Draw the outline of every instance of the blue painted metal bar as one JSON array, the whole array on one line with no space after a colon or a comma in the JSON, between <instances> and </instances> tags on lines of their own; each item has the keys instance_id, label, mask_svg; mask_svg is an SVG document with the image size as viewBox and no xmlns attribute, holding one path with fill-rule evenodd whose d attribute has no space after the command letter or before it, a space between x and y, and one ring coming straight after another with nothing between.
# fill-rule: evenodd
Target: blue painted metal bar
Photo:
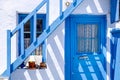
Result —
<instances>
[{"instance_id":1,"label":"blue painted metal bar","mask_svg":"<svg viewBox=\"0 0 120 80\"><path fill-rule=\"evenodd\" d=\"M62 13L63 15L62 10L62 6L63 0L60 0L60 16L63 16Z\"/></svg>"},{"instance_id":2,"label":"blue painted metal bar","mask_svg":"<svg viewBox=\"0 0 120 80\"><path fill-rule=\"evenodd\" d=\"M45 29L48 28L49 24L49 0L47 0L46 13L46 25Z\"/></svg>"},{"instance_id":3,"label":"blue painted metal bar","mask_svg":"<svg viewBox=\"0 0 120 80\"><path fill-rule=\"evenodd\" d=\"M42 44L43 44L42 47L42 54L43 52L42 57L42 62L46 62L46 58L47 54L46 56L47 52L46 47L47 43L46 39Z\"/></svg>"},{"instance_id":4,"label":"blue painted metal bar","mask_svg":"<svg viewBox=\"0 0 120 80\"><path fill-rule=\"evenodd\" d=\"M7 30L7 67L6 71L1 75L4 77L9 77L11 72L11 65L10 67L11 63L11 31L9 30Z\"/></svg>"},{"instance_id":5,"label":"blue painted metal bar","mask_svg":"<svg viewBox=\"0 0 120 80\"><path fill-rule=\"evenodd\" d=\"M12 32L11 36L12 36L22 27L20 25L25 23L38 11L42 6L43 8L43 6L47 1L48 0L43 0L31 13L18 25Z\"/></svg>"},{"instance_id":6,"label":"blue painted metal bar","mask_svg":"<svg viewBox=\"0 0 120 80\"><path fill-rule=\"evenodd\" d=\"M36 12L32 18L30 28L30 32L31 36L30 34L31 38L30 36L30 42L36 44L36 31L37 23L36 25L37 21L36 22L37 18L37 15ZM34 55L34 51L32 54Z\"/></svg>"},{"instance_id":7,"label":"blue painted metal bar","mask_svg":"<svg viewBox=\"0 0 120 80\"><path fill-rule=\"evenodd\" d=\"M11 63L11 31L9 30L7 30L7 64L8 74L7 75L9 76L11 71L10 67Z\"/></svg>"},{"instance_id":8,"label":"blue painted metal bar","mask_svg":"<svg viewBox=\"0 0 120 80\"><path fill-rule=\"evenodd\" d=\"M37 25L35 24L37 23L36 19L37 21L36 17L37 19L36 13L35 13L32 20L33 24L31 26L31 30L30 28L31 32L31 44L32 42L35 43L36 41L36 29Z\"/></svg>"},{"instance_id":9,"label":"blue painted metal bar","mask_svg":"<svg viewBox=\"0 0 120 80\"><path fill-rule=\"evenodd\" d=\"M20 47L20 51L21 53L19 54L24 54L24 25L22 25L20 31L20 44L21 42Z\"/></svg>"},{"instance_id":10,"label":"blue painted metal bar","mask_svg":"<svg viewBox=\"0 0 120 80\"><path fill-rule=\"evenodd\" d=\"M32 44L29 46L30 47L26 49L25 52L25 56L23 55L20 55L14 63L12 63L12 70L14 70L28 57L32 52L33 51L41 44L42 44L49 35L63 22L66 18L67 17L73 12L76 7L78 7L78 5L84 0L77 0L77 1L76 5L73 5L73 2L63 13L64 15L62 19L60 17L58 18L46 29L44 31L37 39L37 44L35 45L36 44ZM24 56L24 59L23 57Z\"/></svg>"},{"instance_id":11,"label":"blue painted metal bar","mask_svg":"<svg viewBox=\"0 0 120 80\"><path fill-rule=\"evenodd\" d=\"M42 62L46 62L47 50L46 51L47 40L43 41L42 45L43 43L42 48L42 54L43 52L42 57ZM46 15L46 25L45 29L47 29L49 26L49 0L47 1L46 12L47 10Z\"/></svg>"}]
</instances>

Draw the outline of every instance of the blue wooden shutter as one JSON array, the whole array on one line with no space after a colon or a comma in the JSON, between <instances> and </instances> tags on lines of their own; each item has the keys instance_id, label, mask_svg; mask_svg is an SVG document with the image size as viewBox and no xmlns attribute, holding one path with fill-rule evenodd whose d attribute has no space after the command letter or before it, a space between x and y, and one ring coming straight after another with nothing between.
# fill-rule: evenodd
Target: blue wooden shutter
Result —
<instances>
[{"instance_id":1,"label":"blue wooden shutter","mask_svg":"<svg viewBox=\"0 0 120 80\"><path fill-rule=\"evenodd\" d=\"M110 3L110 13L111 23L113 23L119 20L119 0L111 0Z\"/></svg>"}]
</instances>

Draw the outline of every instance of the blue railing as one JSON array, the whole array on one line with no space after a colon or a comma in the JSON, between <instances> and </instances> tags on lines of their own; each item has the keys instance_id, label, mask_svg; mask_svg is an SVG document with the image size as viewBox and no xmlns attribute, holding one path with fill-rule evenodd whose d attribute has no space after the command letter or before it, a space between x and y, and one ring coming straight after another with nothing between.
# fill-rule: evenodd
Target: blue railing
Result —
<instances>
[{"instance_id":1,"label":"blue railing","mask_svg":"<svg viewBox=\"0 0 120 80\"><path fill-rule=\"evenodd\" d=\"M19 62L17 61L18 64L16 66L12 65L11 64L11 39L14 35L15 34L17 33L15 32L19 32L20 36L20 52L21 56L20 54L22 60L22 58L24 58L25 53L26 49L24 47L24 24L29 20L32 18L33 20L33 26L31 31L32 35L32 41L31 39L33 45L36 41L36 26L35 28L36 24L36 20L37 16L36 15L39 9L47 3L47 7L48 5L49 7L48 0L43 0L30 14L26 17L25 18L19 25L18 23L18 26L12 31L8 30L7 33L7 69L4 74L6 76L10 75L11 72L15 70L18 66L19 65L23 62L19 59L20 61ZM46 18L47 21L49 16ZM48 15L48 14L49 13L45 14ZM45 23L48 24L48 22Z\"/></svg>"},{"instance_id":2,"label":"blue railing","mask_svg":"<svg viewBox=\"0 0 120 80\"><path fill-rule=\"evenodd\" d=\"M61 24L73 11L83 0L73 0L73 4L72 2L65 11L62 11L62 4L63 4L62 0L60 0L60 15L50 26L49 23L49 0L43 0L28 16L19 24L18 25L13 31L8 30L7 33L7 68L5 72L4 71L3 76L9 76L11 72L13 72L21 63L22 65L22 63L32 52L33 51L41 44L45 41L48 36ZM41 7L45 5L46 4L47 4L46 9L47 13L46 11L46 28L41 35L37 38L36 37L36 15L38 11ZM21 49L20 54L21 54L11 65L11 39L16 32L19 32L20 34L20 44L21 42L20 47L21 48L20 51ZM32 42L30 46L26 49L24 47L24 25L27 21L31 19L32 17L33 19L33 27L31 32L33 37L32 38ZM46 61L46 52L42 54L43 58L43 61Z\"/></svg>"}]
</instances>

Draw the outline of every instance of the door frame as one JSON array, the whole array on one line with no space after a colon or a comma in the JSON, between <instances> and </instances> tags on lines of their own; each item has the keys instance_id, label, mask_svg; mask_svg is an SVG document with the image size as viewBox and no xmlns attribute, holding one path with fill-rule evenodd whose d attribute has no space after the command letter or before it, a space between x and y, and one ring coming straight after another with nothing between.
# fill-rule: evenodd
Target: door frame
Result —
<instances>
[{"instance_id":1,"label":"door frame","mask_svg":"<svg viewBox=\"0 0 120 80\"><path fill-rule=\"evenodd\" d=\"M105 27L100 27L101 31L100 29L101 33L100 31L100 36L102 36L101 38L100 41L100 53L102 53L105 57L106 58L106 29L107 31L106 24L106 15L76 15L78 14L74 15L75 14L71 15L65 20L65 80L71 80L70 77L71 79L70 75L71 77L71 55L72 57L71 53L72 51L71 50L71 46L74 44L72 43L71 42L72 37L71 39L72 35L71 37L72 30L71 27L71 23L75 21L75 18L78 18L80 19L77 19L77 22L83 22L87 24L88 23L97 23L95 22L99 23L100 26L104 26ZM104 68L106 72L106 60L105 58L105 61ZM105 35L103 36L101 35Z\"/></svg>"}]
</instances>

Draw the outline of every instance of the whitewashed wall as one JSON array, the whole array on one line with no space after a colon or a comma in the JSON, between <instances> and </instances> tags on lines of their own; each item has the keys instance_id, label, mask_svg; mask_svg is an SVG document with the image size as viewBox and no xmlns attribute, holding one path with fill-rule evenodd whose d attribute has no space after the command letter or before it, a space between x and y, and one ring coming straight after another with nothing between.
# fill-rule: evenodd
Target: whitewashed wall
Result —
<instances>
[{"instance_id":1,"label":"whitewashed wall","mask_svg":"<svg viewBox=\"0 0 120 80\"><path fill-rule=\"evenodd\" d=\"M44 70L33 70L19 69L14 72L11 76L11 80L50 80L63 80L64 78L64 36L65 32L64 31L64 27L65 23L63 22L60 26L47 40L47 53L48 51L47 58L47 62L48 68ZM20 13L28 13L32 11L41 1L42 0L1 0L0 3L0 45L3 45L1 46L0 47L0 75L6 68L6 30L8 29L12 30L16 27L18 18L17 14ZM72 14L81 14L100 15L107 15L107 28L108 26L107 35L108 39L107 40L108 50L107 51L107 72L108 80L109 80L110 74L109 64L110 62L110 51L109 47L110 31L112 26L115 26L119 24L110 24L110 4L109 6L110 0L84 0L82 3ZM50 4L53 4L48 8L52 9L50 11L49 24L51 24L59 15L59 0L50 0ZM16 56L17 50L16 45L17 41L16 40L16 35L12 40L12 62L15 60L17 55ZM64 0L63 3L63 12L66 8L65 2L70 1L68 2L72 2L72 0ZM45 6L38 12L41 13L46 13Z\"/></svg>"}]
</instances>

